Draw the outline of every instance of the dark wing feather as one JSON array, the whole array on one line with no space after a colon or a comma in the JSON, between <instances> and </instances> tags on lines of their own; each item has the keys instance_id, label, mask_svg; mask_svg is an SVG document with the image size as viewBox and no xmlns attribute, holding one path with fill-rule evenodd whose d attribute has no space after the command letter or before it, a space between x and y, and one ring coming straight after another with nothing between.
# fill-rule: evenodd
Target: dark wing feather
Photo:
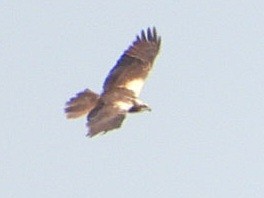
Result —
<instances>
[{"instance_id":1,"label":"dark wing feather","mask_svg":"<svg viewBox=\"0 0 264 198\"><path fill-rule=\"evenodd\" d=\"M100 103L96 108L92 110L88 117L88 121L87 125L89 129L89 131L87 135L91 137L101 132L106 132L120 127L122 123L125 118L126 112L111 104L105 105L107 104Z\"/></svg>"},{"instance_id":2,"label":"dark wing feather","mask_svg":"<svg viewBox=\"0 0 264 198\"><path fill-rule=\"evenodd\" d=\"M134 79L142 79L144 81L152 67L153 62L159 51L161 40L157 35L155 27L152 30L148 27L146 35L144 31L141 32L141 36L137 36L135 41L133 43L124 53L110 72L104 83L104 91L106 91L117 88L124 87L129 82Z\"/></svg>"}]
</instances>

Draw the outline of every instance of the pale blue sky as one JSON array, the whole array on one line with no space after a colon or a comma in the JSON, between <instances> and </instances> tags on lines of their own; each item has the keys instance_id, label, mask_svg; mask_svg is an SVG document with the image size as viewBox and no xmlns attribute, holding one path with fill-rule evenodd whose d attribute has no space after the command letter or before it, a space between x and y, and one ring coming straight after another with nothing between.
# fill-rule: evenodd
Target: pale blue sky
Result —
<instances>
[{"instance_id":1,"label":"pale blue sky","mask_svg":"<svg viewBox=\"0 0 264 198\"><path fill-rule=\"evenodd\" d=\"M185 1L154 1L63 1L0 1L0 63L1 67L0 106L1 111L0 154L0 198L26 198L31 197L46 198L71 197L86 198L160 197L203 198L221 197L258 198L264 197L264 37L264 1ZM63 111L64 103L76 93L88 87L100 93L104 79L119 57L141 30L154 25L162 38L162 50L140 97L152 107L152 112L128 116L121 129L90 139L86 137L85 118L74 121L66 121Z\"/></svg>"}]
</instances>

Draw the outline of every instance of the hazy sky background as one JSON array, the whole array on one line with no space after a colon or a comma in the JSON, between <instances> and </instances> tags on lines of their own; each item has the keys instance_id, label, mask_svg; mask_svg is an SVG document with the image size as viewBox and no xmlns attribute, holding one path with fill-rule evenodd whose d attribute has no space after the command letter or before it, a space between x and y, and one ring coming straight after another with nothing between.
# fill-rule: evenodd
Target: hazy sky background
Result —
<instances>
[{"instance_id":1,"label":"hazy sky background","mask_svg":"<svg viewBox=\"0 0 264 198\"><path fill-rule=\"evenodd\" d=\"M175 0L143 1L136 0L116 1L0 1L0 8L0 107L1 111L0 154L0 198L26 198L31 197L44 198L87 198L159 197L204 198L220 197L259 198L264 197L264 14L264 1L216 1ZM100 93L104 79L121 54L131 43L139 32L150 26L156 26L158 34L162 36L162 49L140 97L152 107L152 112L128 116L121 129L91 139L86 137L85 118L74 121L66 120L63 111L64 104L68 99L87 87Z\"/></svg>"}]
</instances>

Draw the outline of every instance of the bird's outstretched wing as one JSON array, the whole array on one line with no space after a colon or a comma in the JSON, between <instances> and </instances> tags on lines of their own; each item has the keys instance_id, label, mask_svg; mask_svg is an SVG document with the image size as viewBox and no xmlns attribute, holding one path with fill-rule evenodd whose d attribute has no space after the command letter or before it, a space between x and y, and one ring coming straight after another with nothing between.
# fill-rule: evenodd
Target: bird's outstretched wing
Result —
<instances>
[{"instance_id":1,"label":"bird's outstretched wing","mask_svg":"<svg viewBox=\"0 0 264 198\"><path fill-rule=\"evenodd\" d=\"M154 60L157 55L159 51L161 40L157 35L155 27L152 30L149 27L146 34L143 30L141 33L141 36L137 36L135 41L133 43L124 53L110 72L104 83L104 92L110 91L116 88L125 88L133 91L134 95L138 97L144 84L144 82L148 74L152 67Z\"/></svg>"},{"instance_id":2,"label":"bird's outstretched wing","mask_svg":"<svg viewBox=\"0 0 264 198\"><path fill-rule=\"evenodd\" d=\"M127 111L121 109L117 106L112 104L108 104L100 103L96 108L92 110L88 117L88 121L87 126L89 129L89 131L87 135L91 137L101 132L106 132L113 129L118 128L120 127L122 123L125 118L126 114Z\"/></svg>"}]
</instances>

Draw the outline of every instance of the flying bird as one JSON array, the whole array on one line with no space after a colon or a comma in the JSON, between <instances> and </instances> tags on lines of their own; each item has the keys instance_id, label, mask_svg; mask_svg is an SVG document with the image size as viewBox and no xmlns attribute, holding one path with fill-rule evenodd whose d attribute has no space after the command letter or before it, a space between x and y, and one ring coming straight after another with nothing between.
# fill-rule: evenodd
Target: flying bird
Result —
<instances>
[{"instance_id":1,"label":"flying bird","mask_svg":"<svg viewBox=\"0 0 264 198\"><path fill-rule=\"evenodd\" d=\"M122 55L115 65L109 73L103 85L103 90L100 95L88 89L86 89L69 100L66 104L65 111L67 118L77 118L84 115L87 115L87 122L88 132L87 136L91 137L100 133L105 133L108 131L121 127L122 123L125 118L127 113L132 113L146 111L146 110L150 111L151 109L148 105L144 103L138 98L147 77L153 65L153 63L160 49L161 39L157 34L155 27L151 29L149 27L146 32L142 30L140 35L136 36L135 40Z\"/></svg>"}]
</instances>

